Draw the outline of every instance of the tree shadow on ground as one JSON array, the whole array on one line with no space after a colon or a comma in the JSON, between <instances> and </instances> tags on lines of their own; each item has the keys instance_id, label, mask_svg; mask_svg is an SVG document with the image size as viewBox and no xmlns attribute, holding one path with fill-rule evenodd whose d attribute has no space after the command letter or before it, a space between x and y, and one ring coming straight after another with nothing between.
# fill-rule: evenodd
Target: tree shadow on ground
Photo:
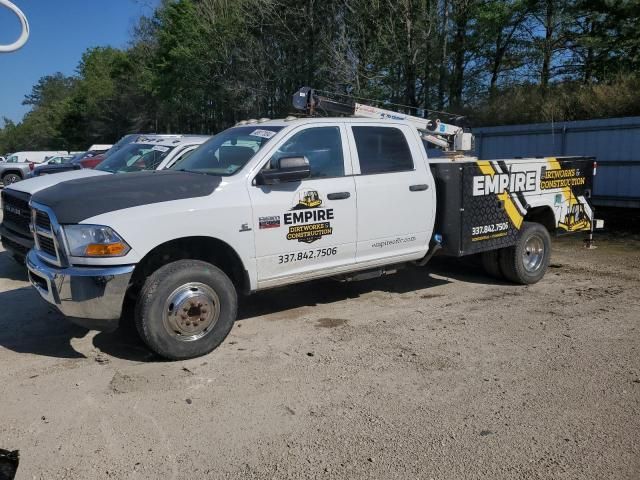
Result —
<instances>
[{"instance_id":1,"label":"tree shadow on ground","mask_svg":"<svg viewBox=\"0 0 640 480\"><path fill-rule=\"evenodd\" d=\"M443 259L434 259L433 263L423 268L409 267L389 276L358 282L338 282L330 280L323 280L291 285L262 292L240 299L239 320L245 320L268 314L280 313L299 308L333 303L356 298L372 292L402 293L431 288L450 283L449 278L475 283L505 283L492 280L483 273L481 269L467 263ZM72 339L84 337L90 331L68 321L57 310L46 303L31 286L0 293L0 346L16 352L62 358L86 358L84 354L75 350L71 344ZM131 361L156 361L161 359L149 351L140 339L133 325L133 306L129 303L125 308L120 327L112 332L100 332L93 339L93 345L99 350L114 357ZM6 265L1 271L5 275Z\"/></svg>"},{"instance_id":2,"label":"tree shadow on ground","mask_svg":"<svg viewBox=\"0 0 640 480\"><path fill-rule=\"evenodd\" d=\"M33 287L24 287L0 293L0 304L3 308L0 312L0 346L19 353L28 353L37 355L64 358L85 358L85 356L74 349L71 344L71 339L84 337L88 331L67 321L53 308L43 301Z\"/></svg>"},{"instance_id":3,"label":"tree shadow on ground","mask_svg":"<svg viewBox=\"0 0 640 480\"><path fill-rule=\"evenodd\" d=\"M431 261L425 268L431 273L440 276L468 283L490 285L510 285L511 283L503 279L499 279L491 276L486 273L482 266L478 255L474 255L467 257L456 258L446 257L434 257Z\"/></svg>"},{"instance_id":4,"label":"tree shadow on ground","mask_svg":"<svg viewBox=\"0 0 640 480\"><path fill-rule=\"evenodd\" d=\"M28 281L28 276L26 266L17 262L17 261L12 258L12 255L5 251L0 252L0 267L1 277L11 280L22 281Z\"/></svg>"},{"instance_id":5,"label":"tree shadow on ground","mask_svg":"<svg viewBox=\"0 0 640 480\"><path fill-rule=\"evenodd\" d=\"M424 268L410 268L401 269L398 273L368 280L352 282L342 282L326 279L290 285L259 292L241 300L238 317L239 321L263 315L277 313L304 307L311 307L323 304L329 304L349 299L353 299L375 291L400 294L422 289L434 287L451 282L435 278Z\"/></svg>"}]
</instances>

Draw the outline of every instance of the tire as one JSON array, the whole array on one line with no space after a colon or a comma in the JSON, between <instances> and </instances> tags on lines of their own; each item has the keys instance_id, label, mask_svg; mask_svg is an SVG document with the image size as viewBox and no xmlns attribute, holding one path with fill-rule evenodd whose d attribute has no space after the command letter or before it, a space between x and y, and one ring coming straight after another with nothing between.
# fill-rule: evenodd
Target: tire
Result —
<instances>
[{"instance_id":1,"label":"tire","mask_svg":"<svg viewBox=\"0 0 640 480\"><path fill-rule=\"evenodd\" d=\"M173 360L187 359L204 355L215 349L226 338L232 327L237 315L237 292L229 277L214 265L199 260L179 260L166 265L154 272L146 281L137 300L135 314L135 322L139 335L149 348L160 356Z\"/></svg>"},{"instance_id":2,"label":"tire","mask_svg":"<svg viewBox=\"0 0 640 480\"><path fill-rule=\"evenodd\" d=\"M524 222L518 241L514 246L502 249L499 255L500 268L505 278L515 283L522 284L534 284L543 278L549 264L551 251L551 238L545 227L540 224L531 222Z\"/></svg>"},{"instance_id":3,"label":"tire","mask_svg":"<svg viewBox=\"0 0 640 480\"><path fill-rule=\"evenodd\" d=\"M2 179L4 186L7 186L13 183L15 183L22 180L22 179L19 174L12 173L10 173L3 176Z\"/></svg>"},{"instance_id":4,"label":"tire","mask_svg":"<svg viewBox=\"0 0 640 480\"><path fill-rule=\"evenodd\" d=\"M504 277L501 270L499 260L499 250L489 250L481 253L481 262L484 269L487 274L492 277L499 279L503 279Z\"/></svg>"}]
</instances>

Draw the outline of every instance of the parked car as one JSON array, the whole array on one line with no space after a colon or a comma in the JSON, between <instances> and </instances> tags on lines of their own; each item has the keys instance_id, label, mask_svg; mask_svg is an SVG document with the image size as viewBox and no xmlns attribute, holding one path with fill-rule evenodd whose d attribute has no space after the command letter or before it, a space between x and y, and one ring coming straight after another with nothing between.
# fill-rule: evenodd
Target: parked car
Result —
<instances>
[{"instance_id":1,"label":"parked car","mask_svg":"<svg viewBox=\"0 0 640 480\"><path fill-rule=\"evenodd\" d=\"M66 162L73 158L76 154L69 154L67 155L61 155L49 158L46 162L43 163L50 165L61 164Z\"/></svg>"},{"instance_id":2,"label":"parked car","mask_svg":"<svg viewBox=\"0 0 640 480\"><path fill-rule=\"evenodd\" d=\"M25 163L23 162L43 163L44 161L57 156L65 155L69 155L69 151L21 151L11 154L6 160L7 163Z\"/></svg>"},{"instance_id":3,"label":"parked car","mask_svg":"<svg viewBox=\"0 0 640 480\"><path fill-rule=\"evenodd\" d=\"M124 146L130 143L137 141L137 139L143 136L143 134L135 133L131 133L133 134L128 134L124 136L109 149L106 153L107 157L108 156L114 153L119 150Z\"/></svg>"},{"instance_id":4,"label":"parked car","mask_svg":"<svg viewBox=\"0 0 640 480\"><path fill-rule=\"evenodd\" d=\"M106 158L128 145L149 138L157 139L162 138L181 138L183 135L173 134L139 134L128 134L121 138L117 143L113 145L107 150L101 150L109 145L92 145L90 149L86 152L79 152L85 154L82 156L77 156L68 162L59 165L51 166L44 166L35 169L32 176L38 176L48 174L58 173L71 170L78 170L84 168L94 168Z\"/></svg>"},{"instance_id":5,"label":"parked car","mask_svg":"<svg viewBox=\"0 0 640 480\"><path fill-rule=\"evenodd\" d=\"M205 136L175 135L173 136L146 136L139 138L140 143L132 143L124 146L109 157L95 169L80 168L70 171L60 169L69 164L53 165L43 165L41 171L36 177L12 185L2 191L2 206L5 217L0 227L0 235L3 247L21 263L29 249L33 248L33 238L28 226L30 213L29 200L34 193L64 181L92 176L116 174L145 170L162 169L174 166L180 162L200 145L211 137ZM58 168L53 172L47 172L47 168ZM41 172L57 174L50 175Z\"/></svg>"},{"instance_id":6,"label":"parked car","mask_svg":"<svg viewBox=\"0 0 640 480\"><path fill-rule=\"evenodd\" d=\"M80 158L76 162L83 168L94 168L105 158L105 154L108 150L102 150L90 149Z\"/></svg>"},{"instance_id":7,"label":"parked car","mask_svg":"<svg viewBox=\"0 0 640 480\"><path fill-rule=\"evenodd\" d=\"M64 157L59 163L55 157L43 164L35 167L31 175L32 177L65 171L81 169L82 165L77 162L83 157L86 152L78 152L72 156Z\"/></svg>"},{"instance_id":8,"label":"parked car","mask_svg":"<svg viewBox=\"0 0 640 480\"><path fill-rule=\"evenodd\" d=\"M183 135L185 136L172 136L144 137L135 142L125 146L120 150L103 161L96 169L111 173L123 173L147 170L160 170L171 167L211 137L201 136Z\"/></svg>"},{"instance_id":9,"label":"parked car","mask_svg":"<svg viewBox=\"0 0 640 480\"><path fill-rule=\"evenodd\" d=\"M17 152L9 156L6 161L0 164L0 178L5 186L9 185L29 177L37 164L40 164L51 158L63 155L68 155L68 151L24 151Z\"/></svg>"},{"instance_id":10,"label":"parked car","mask_svg":"<svg viewBox=\"0 0 640 480\"><path fill-rule=\"evenodd\" d=\"M160 168L165 168L166 164L174 159L178 155L189 152L210 137L203 136L183 135L135 135L125 136L121 141L125 139L135 141L115 144L109 151L99 155L89 156L90 152L86 152L86 155L74 159L67 163L51 166L46 165L35 170L33 176L37 176L84 168L94 168L106 159L118 156L103 170L110 173L112 169L122 173L122 169L126 167L132 172L136 169L126 162L133 163L132 157L136 156L136 151L146 151L155 145L163 148L168 147L167 155L162 157L168 161ZM158 157L159 148L154 153L148 156L147 161L153 156ZM131 144L138 144L136 148L130 149ZM121 154L124 150L127 154Z\"/></svg>"}]
</instances>

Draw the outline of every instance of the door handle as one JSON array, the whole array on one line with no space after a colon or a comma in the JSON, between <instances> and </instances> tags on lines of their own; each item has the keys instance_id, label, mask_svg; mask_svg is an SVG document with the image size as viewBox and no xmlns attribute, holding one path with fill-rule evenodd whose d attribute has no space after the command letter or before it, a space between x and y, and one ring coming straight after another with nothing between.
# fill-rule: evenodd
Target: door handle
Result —
<instances>
[{"instance_id":1,"label":"door handle","mask_svg":"<svg viewBox=\"0 0 640 480\"><path fill-rule=\"evenodd\" d=\"M331 193L326 196L330 200L336 200L347 199L351 196L349 192L339 192L335 193Z\"/></svg>"},{"instance_id":2,"label":"door handle","mask_svg":"<svg viewBox=\"0 0 640 480\"><path fill-rule=\"evenodd\" d=\"M423 191L428 190L429 186L426 184L416 184L418 185L413 185L409 186L409 190L413 192L418 191Z\"/></svg>"}]
</instances>

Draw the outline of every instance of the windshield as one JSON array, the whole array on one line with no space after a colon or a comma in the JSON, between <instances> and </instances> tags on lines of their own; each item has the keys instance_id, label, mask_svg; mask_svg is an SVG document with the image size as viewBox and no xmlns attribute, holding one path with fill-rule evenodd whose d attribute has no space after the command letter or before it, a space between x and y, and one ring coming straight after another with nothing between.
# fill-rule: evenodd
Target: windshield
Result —
<instances>
[{"instance_id":1,"label":"windshield","mask_svg":"<svg viewBox=\"0 0 640 480\"><path fill-rule=\"evenodd\" d=\"M162 161L175 147L159 145L133 143L123 147L101 162L95 169L112 173L116 173L133 172L145 170L155 170Z\"/></svg>"},{"instance_id":2,"label":"windshield","mask_svg":"<svg viewBox=\"0 0 640 480\"><path fill-rule=\"evenodd\" d=\"M186 158L179 162L173 169L216 175L225 176L232 175L242 168L274 135L284 127L278 126L257 126L236 127L226 130L213 137L198 148Z\"/></svg>"}]
</instances>

